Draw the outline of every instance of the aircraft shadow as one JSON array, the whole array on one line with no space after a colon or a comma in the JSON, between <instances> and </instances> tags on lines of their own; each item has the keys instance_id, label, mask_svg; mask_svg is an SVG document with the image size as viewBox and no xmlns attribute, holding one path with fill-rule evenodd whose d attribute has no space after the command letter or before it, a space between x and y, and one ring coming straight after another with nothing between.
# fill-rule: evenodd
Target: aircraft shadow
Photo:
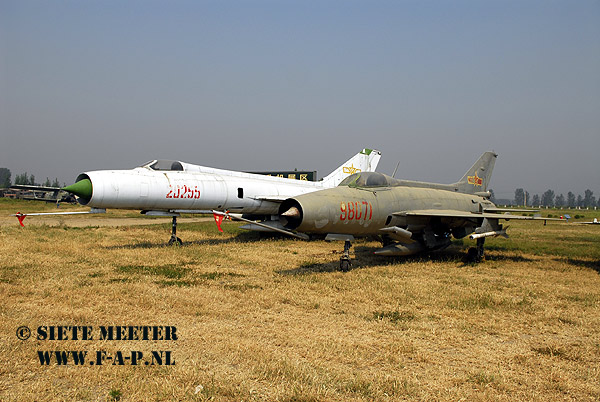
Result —
<instances>
[{"instance_id":1,"label":"aircraft shadow","mask_svg":"<svg viewBox=\"0 0 600 402\"><path fill-rule=\"evenodd\" d=\"M557 257L552 260L559 262L565 262L571 265L578 267L591 269L595 271L600 275L600 260L595 261L591 260L584 260L572 258L561 258Z\"/></svg>"},{"instance_id":2,"label":"aircraft shadow","mask_svg":"<svg viewBox=\"0 0 600 402\"><path fill-rule=\"evenodd\" d=\"M233 243L250 243L259 241L262 237L256 232L247 232L249 233L242 232L233 237L221 238L216 237L212 238L199 240L187 241L183 238L183 244L175 247L184 247L208 245L219 245ZM106 249L148 249L153 248L174 247L167 244L168 238L164 241L160 242L151 242L145 241L124 245L107 246Z\"/></svg>"},{"instance_id":3,"label":"aircraft shadow","mask_svg":"<svg viewBox=\"0 0 600 402\"><path fill-rule=\"evenodd\" d=\"M316 273L324 273L339 272L339 261L334 261L327 263L317 263L313 264L301 265L300 267L274 271L278 274L283 275L298 276Z\"/></svg>"},{"instance_id":4,"label":"aircraft shadow","mask_svg":"<svg viewBox=\"0 0 600 402\"><path fill-rule=\"evenodd\" d=\"M458 267L469 267L479 265L466 260L467 247L460 244L454 244L443 250L418 254L409 256L378 256L373 253L380 247L372 247L359 245L353 246L352 270L381 266L394 265L401 265L407 263L419 263L430 262L462 264ZM184 247L215 245L226 245L232 243L252 243L268 239L279 240L287 237L276 234L249 231L239 233L232 237L214 237L200 240L186 241L180 246L174 247ZM316 273L339 272L339 259L326 263L304 264L295 268L275 271L283 275L301 275ZM106 249L148 249L170 247L166 242L154 242L143 241L119 246L107 246ZM528 262L532 260L521 256L499 254L493 251L486 250L486 260L491 261L520 262ZM570 260L573 265L582 266L594 269L600 272L600 268L592 262L575 260ZM341 256L342 248L335 254Z\"/></svg>"},{"instance_id":5,"label":"aircraft shadow","mask_svg":"<svg viewBox=\"0 0 600 402\"><path fill-rule=\"evenodd\" d=\"M378 247L358 246L354 247L354 254L351 270L364 269L381 266L397 265L401 266L408 263L420 263L431 262L455 264L460 264L458 268L473 267L481 265L485 266L485 261L481 263L474 263L466 261L466 254L467 248L456 245L443 250L407 256L378 256L373 253ZM304 275L314 273L339 272L339 261L336 260L331 262L306 265L301 265L300 267L275 271L283 275ZM486 253L486 261L525 262L529 262L533 260L520 256L505 255L493 253ZM335 254L341 255L341 250Z\"/></svg>"}]
</instances>

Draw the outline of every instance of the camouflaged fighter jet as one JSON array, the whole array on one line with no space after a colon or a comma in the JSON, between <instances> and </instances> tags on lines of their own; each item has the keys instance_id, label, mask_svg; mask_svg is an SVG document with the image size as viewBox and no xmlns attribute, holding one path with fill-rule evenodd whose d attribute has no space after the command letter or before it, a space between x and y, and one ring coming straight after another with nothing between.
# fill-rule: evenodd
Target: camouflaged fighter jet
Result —
<instances>
[{"instance_id":1,"label":"camouflaged fighter jet","mask_svg":"<svg viewBox=\"0 0 600 402\"><path fill-rule=\"evenodd\" d=\"M376 172L362 172L354 174L342 181L338 187L297 196L284 201L279 208L279 220L286 230L294 232L297 237L306 238L306 234L326 235L326 240L341 240L345 242L344 253L340 262L340 270L348 270L350 266L349 249L355 236L377 236L384 246L374 254L390 256L403 256L425 251L442 249L450 245L452 237L459 239L467 236L477 240L477 247L469 250L469 257L475 261L481 261L484 253L484 241L487 236L508 236L499 221L512 219L553 220L549 218L513 215L509 212L535 212L535 210L498 209L489 199L490 194L487 190L497 155L486 151L458 182L451 184L441 184L401 180Z\"/></svg>"}]
</instances>

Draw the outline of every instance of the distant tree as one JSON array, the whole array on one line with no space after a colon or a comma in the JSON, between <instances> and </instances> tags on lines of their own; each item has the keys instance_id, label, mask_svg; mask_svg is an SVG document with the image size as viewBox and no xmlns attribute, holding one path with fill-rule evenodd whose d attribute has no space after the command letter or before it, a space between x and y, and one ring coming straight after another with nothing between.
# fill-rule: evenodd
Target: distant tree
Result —
<instances>
[{"instance_id":1,"label":"distant tree","mask_svg":"<svg viewBox=\"0 0 600 402\"><path fill-rule=\"evenodd\" d=\"M61 187L59 182L58 177L57 179L56 177L52 183L52 187Z\"/></svg>"},{"instance_id":2,"label":"distant tree","mask_svg":"<svg viewBox=\"0 0 600 402\"><path fill-rule=\"evenodd\" d=\"M583 207L583 199L581 195L578 195L577 197L576 206L579 207Z\"/></svg>"},{"instance_id":3,"label":"distant tree","mask_svg":"<svg viewBox=\"0 0 600 402\"><path fill-rule=\"evenodd\" d=\"M574 194L570 190L567 195L567 206L571 208L575 207L576 205L576 198Z\"/></svg>"},{"instance_id":4,"label":"distant tree","mask_svg":"<svg viewBox=\"0 0 600 402\"><path fill-rule=\"evenodd\" d=\"M518 188L515 190L514 203L515 205L520 206L524 206L525 204L525 192L523 188Z\"/></svg>"},{"instance_id":5,"label":"distant tree","mask_svg":"<svg viewBox=\"0 0 600 402\"><path fill-rule=\"evenodd\" d=\"M564 207L566 203L565 198L563 194L561 194L555 198L555 206L558 207Z\"/></svg>"},{"instance_id":6,"label":"distant tree","mask_svg":"<svg viewBox=\"0 0 600 402\"><path fill-rule=\"evenodd\" d=\"M550 207L554 206L554 200L555 196L554 191L550 189L543 193L541 200L541 203L543 206Z\"/></svg>"},{"instance_id":7,"label":"distant tree","mask_svg":"<svg viewBox=\"0 0 600 402\"><path fill-rule=\"evenodd\" d=\"M11 186L11 173L10 169L4 168L0 168L0 188L6 188Z\"/></svg>"},{"instance_id":8,"label":"distant tree","mask_svg":"<svg viewBox=\"0 0 600 402\"><path fill-rule=\"evenodd\" d=\"M515 192L514 205L525 206L529 204L531 204L530 193L521 188L519 188L515 190Z\"/></svg>"},{"instance_id":9,"label":"distant tree","mask_svg":"<svg viewBox=\"0 0 600 402\"><path fill-rule=\"evenodd\" d=\"M583 202L583 206L587 208L596 206L596 200L594 196L593 197L593 193L590 189L586 189L584 195Z\"/></svg>"},{"instance_id":10,"label":"distant tree","mask_svg":"<svg viewBox=\"0 0 600 402\"><path fill-rule=\"evenodd\" d=\"M25 173L16 176L15 179L15 184L18 185L35 185L35 178L33 174L32 175L28 175L26 171Z\"/></svg>"},{"instance_id":11,"label":"distant tree","mask_svg":"<svg viewBox=\"0 0 600 402\"><path fill-rule=\"evenodd\" d=\"M28 177L27 173L22 173L24 174L20 174L16 175L15 180L15 185L24 185L28 184Z\"/></svg>"},{"instance_id":12,"label":"distant tree","mask_svg":"<svg viewBox=\"0 0 600 402\"><path fill-rule=\"evenodd\" d=\"M43 186L48 187L52 186L51 185L51 182L49 178L47 177L46 181L44 182Z\"/></svg>"},{"instance_id":13,"label":"distant tree","mask_svg":"<svg viewBox=\"0 0 600 402\"><path fill-rule=\"evenodd\" d=\"M540 204L540 198L538 194L535 194L532 199L531 201L531 205L534 206L539 206Z\"/></svg>"}]
</instances>

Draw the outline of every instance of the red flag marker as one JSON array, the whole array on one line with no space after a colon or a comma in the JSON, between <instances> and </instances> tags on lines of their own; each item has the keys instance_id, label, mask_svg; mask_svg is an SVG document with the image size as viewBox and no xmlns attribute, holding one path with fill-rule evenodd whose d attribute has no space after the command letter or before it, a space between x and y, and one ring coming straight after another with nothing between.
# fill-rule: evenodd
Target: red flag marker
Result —
<instances>
[{"instance_id":1,"label":"red flag marker","mask_svg":"<svg viewBox=\"0 0 600 402\"><path fill-rule=\"evenodd\" d=\"M17 212L16 216L21 226L24 227L23 221L27 215L26 214L22 214L19 212Z\"/></svg>"},{"instance_id":2,"label":"red flag marker","mask_svg":"<svg viewBox=\"0 0 600 402\"><path fill-rule=\"evenodd\" d=\"M222 227L221 229L221 224L224 218L224 215L219 215L215 213L213 213L214 218L219 231L219 232L223 232Z\"/></svg>"}]
</instances>

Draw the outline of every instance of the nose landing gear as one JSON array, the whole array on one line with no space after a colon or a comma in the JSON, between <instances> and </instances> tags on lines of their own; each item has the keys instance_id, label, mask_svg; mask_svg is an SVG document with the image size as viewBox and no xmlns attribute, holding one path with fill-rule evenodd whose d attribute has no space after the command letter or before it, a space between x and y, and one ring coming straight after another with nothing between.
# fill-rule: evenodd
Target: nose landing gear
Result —
<instances>
[{"instance_id":1,"label":"nose landing gear","mask_svg":"<svg viewBox=\"0 0 600 402\"><path fill-rule=\"evenodd\" d=\"M336 234L328 234L325 239L327 241L344 241L344 251L342 256L340 259L340 263L339 270L343 272L348 272L352 265L350 255L350 249L352 245L352 241L354 241L354 237L352 235Z\"/></svg>"},{"instance_id":2,"label":"nose landing gear","mask_svg":"<svg viewBox=\"0 0 600 402\"><path fill-rule=\"evenodd\" d=\"M167 244L170 246L173 245L179 246L183 244L182 240L176 235L177 225L177 218L180 214L178 212L164 211L147 210L143 210L141 213L144 215L153 216L172 216L172 231L171 236Z\"/></svg>"},{"instance_id":3,"label":"nose landing gear","mask_svg":"<svg viewBox=\"0 0 600 402\"><path fill-rule=\"evenodd\" d=\"M351 266L351 261L349 253L350 247L352 246L350 241L346 239L344 246L344 251L342 256L340 259L340 271L344 272L348 272L350 270Z\"/></svg>"},{"instance_id":4,"label":"nose landing gear","mask_svg":"<svg viewBox=\"0 0 600 402\"><path fill-rule=\"evenodd\" d=\"M172 233L168 243L169 246L173 245L180 246L183 244L181 239L180 238L176 236L177 218L177 216L173 216L172 219Z\"/></svg>"}]
</instances>

